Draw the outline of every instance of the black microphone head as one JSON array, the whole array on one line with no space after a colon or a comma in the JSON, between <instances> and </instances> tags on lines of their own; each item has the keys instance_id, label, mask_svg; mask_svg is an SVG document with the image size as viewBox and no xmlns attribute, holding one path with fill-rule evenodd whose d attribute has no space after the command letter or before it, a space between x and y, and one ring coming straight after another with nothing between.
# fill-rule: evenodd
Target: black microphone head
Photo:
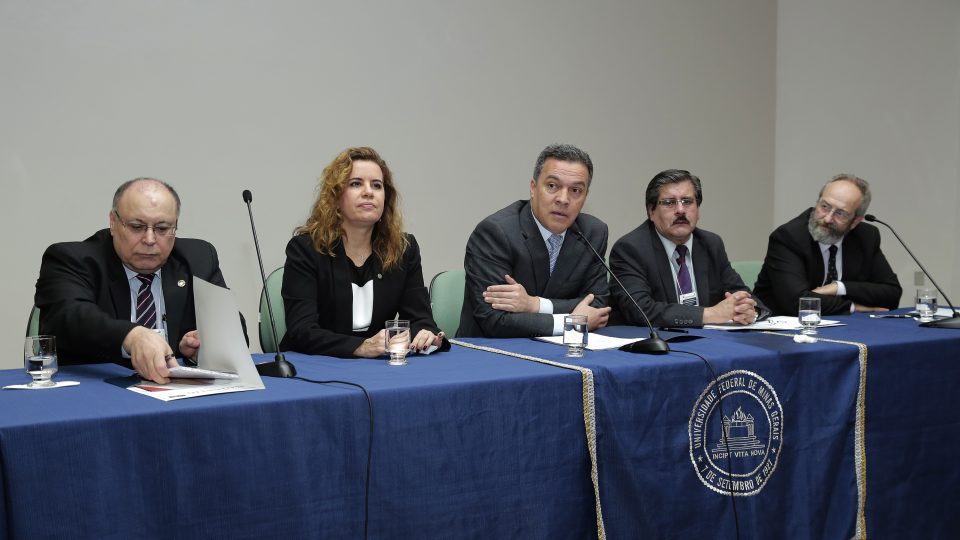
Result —
<instances>
[{"instance_id":1,"label":"black microphone head","mask_svg":"<svg viewBox=\"0 0 960 540\"><path fill-rule=\"evenodd\" d=\"M874 222L877 220L874 214L866 214L864 217L865 220L869 222Z\"/></svg>"},{"instance_id":2,"label":"black microphone head","mask_svg":"<svg viewBox=\"0 0 960 540\"><path fill-rule=\"evenodd\" d=\"M244 202L248 203L252 202L252 194L250 190L244 190L242 194Z\"/></svg>"},{"instance_id":3,"label":"black microphone head","mask_svg":"<svg viewBox=\"0 0 960 540\"><path fill-rule=\"evenodd\" d=\"M574 224L573 222L569 228L569 229L577 235L581 237L583 237L583 235L577 223L575 221Z\"/></svg>"}]
</instances>

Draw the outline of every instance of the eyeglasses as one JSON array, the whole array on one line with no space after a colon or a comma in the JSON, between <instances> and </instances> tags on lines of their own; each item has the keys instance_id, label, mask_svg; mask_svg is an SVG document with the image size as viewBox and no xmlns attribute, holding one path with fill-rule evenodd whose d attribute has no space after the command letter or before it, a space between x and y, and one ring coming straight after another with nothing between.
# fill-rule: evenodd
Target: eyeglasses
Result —
<instances>
[{"instance_id":1,"label":"eyeglasses","mask_svg":"<svg viewBox=\"0 0 960 540\"><path fill-rule=\"evenodd\" d=\"M152 225L147 225L136 221L130 222L124 221L115 209L113 212L122 226L136 236L144 236L148 231L152 230L157 237L173 237L177 229L177 225L168 225L164 224Z\"/></svg>"},{"instance_id":2,"label":"eyeglasses","mask_svg":"<svg viewBox=\"0 0 960 540\"><path fill-rule=\"evenodd\" d=\"M853 217L849 212L839 209L833 207L822 199L818 201L817 207L820 213L822 213L825 217L832 214L835 220L839 223L844 224L850 221Z\"/></svg>"},{"instance_id":3,"label":"eyeglasses","mask_svg":"<svg viewBox=\"0 0 960 540\"><path fill-rule=\"evenodd\" d=\"M678 199L673 198L661 199L657 201L658 205L668 209L674 209L678 204L683 208L690 207L696 205L696 200L692 198L685 197Z\"/></svg>"}]
</instances>

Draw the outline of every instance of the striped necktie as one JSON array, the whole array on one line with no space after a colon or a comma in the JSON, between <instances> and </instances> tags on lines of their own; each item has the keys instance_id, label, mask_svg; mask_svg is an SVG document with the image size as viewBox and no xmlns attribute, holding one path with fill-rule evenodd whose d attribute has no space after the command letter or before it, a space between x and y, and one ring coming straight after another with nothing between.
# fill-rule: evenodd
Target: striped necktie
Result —
<instances>
[{"instance_id":1,"label":"striped necktie","mask_svg":"<svg viewBox=\"0 0 960 540\"><path fill-rule=\"evenodd\" d=\"M151 329L155 326L157 319L157 312L151 288L155 274L138 274L137 277L141 282L137 297L136 319L136 323Z\"/></svg>"},{"instance_id":2,"label":"striped necktie","mask_svg":"<svg viewBox=\"0 0 960 540\"><path fill-rule=\"evenodd\" d=\"M563 241L563 237L557 234L553 234L549 237L548 241L550 249L549 250L549 266L550 272L552 275Z\"/></svg>"}]
</instances>

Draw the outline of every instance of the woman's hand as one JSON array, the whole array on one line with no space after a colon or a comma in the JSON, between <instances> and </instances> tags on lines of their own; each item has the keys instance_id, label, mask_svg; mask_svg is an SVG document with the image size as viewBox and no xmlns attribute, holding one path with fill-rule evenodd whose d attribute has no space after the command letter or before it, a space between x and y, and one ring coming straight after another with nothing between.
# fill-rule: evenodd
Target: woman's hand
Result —
<instances>
[{"instance_id":1,"label":"woman's hand","mask_svg":"<svg viewBox=\"0 0 960 540\"><path fill-rule=\"evenodd\" d=\"M444 334L441 330L440 334L435 334L431 331L426 329L421 329L411 343L411 350L421 352L427 349L430 345L441 346Z\"/></svg>"},{"instance_id":2,"label":"woman's hand","mask_svg":"<svg viewBox=\"0 0 960 540\"><path fill-rule=\"evenodd\" d=\"M376 358L385 354L385 342L386 330L382 330L375 335L368 338L355 350L353 354L358 357L369 358Z\"/></svg>"}]
</instances>

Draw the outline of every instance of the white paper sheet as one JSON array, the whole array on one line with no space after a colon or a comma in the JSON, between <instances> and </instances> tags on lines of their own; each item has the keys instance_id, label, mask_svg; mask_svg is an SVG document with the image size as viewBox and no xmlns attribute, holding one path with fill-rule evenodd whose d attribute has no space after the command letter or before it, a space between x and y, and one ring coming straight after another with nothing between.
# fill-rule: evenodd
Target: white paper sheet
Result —
<instances>
[{"instance_id":1,"label":"white paper sheet","mask_svg":"<svg viewBox=\"0 0 960 540\"><path fill-rule=\"evenodd\" d=\"M775 331L796 330L800 330L802 326L799 321L798 317L782 316L774 316L762 321L756 322L750 325L742 325L735 323L730 323L718 325L711 324L702 326L705 329L722 330L726 331L737 330L770 330ZM834 320L821 320L817 328L827 327L844 326L842 322Z\"/></svg>"},{"instance_id":2,"label":"white paper sheet","mask_svg":"<svg viewBox=\"0 0 960 540\"><path fill-rule=\"evenodd\" d=\"M645 338L620 338L603 335L589 332L586 348L589 350L600 350L617 349L624 345L644 340ZM545 342L553 343L559 345L563 345L563 336L544 336L535 338Z\"/></svg>"}]
</instances>

